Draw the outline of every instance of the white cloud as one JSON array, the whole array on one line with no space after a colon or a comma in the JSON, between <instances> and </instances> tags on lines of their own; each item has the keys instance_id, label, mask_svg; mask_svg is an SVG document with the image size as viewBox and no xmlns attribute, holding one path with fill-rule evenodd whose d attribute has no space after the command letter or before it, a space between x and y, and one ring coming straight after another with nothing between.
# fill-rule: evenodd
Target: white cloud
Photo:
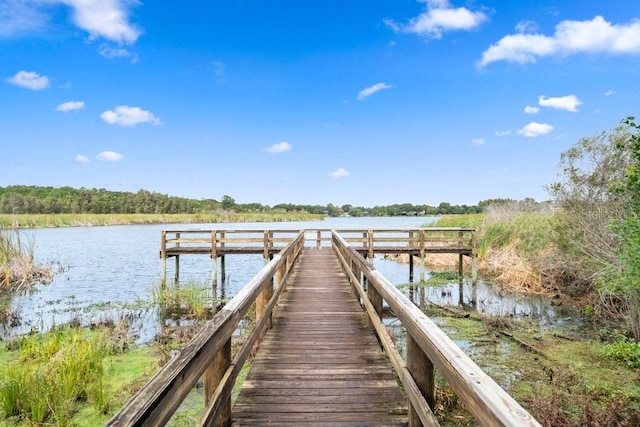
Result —
<instances>
[{"instance_id":1,"label":"white cloud","mask_svg":"<svg viewBox=\"0 0 640 427\"><path fill-rule=\"evenodd\" d=\"M474 145L483 145L485 143L485 139L483 138L476 138L471 141Z\"/></svg>"},{"instance_id":2,"label":"white cloud","mask_svg":"<svg viewBox=\"0 0 640 427\"><path fill-rule=\"evenodd\" d=\"M133 44L141 34L140 30L129 22L129 15L128 6L139 3L137 1L117 0L56 0L70 7L73 9L72 19L75 25L89 33L92 39L102 38L122 44Z\"/></svg>"},{"instance_id":3,"label":"white cloud","mask_svg":"<svg viewBox=\"0 0 640 427\"><path fill-rule=\"evenodd\" d=\"M521 21L517 24L515 28L518 33L529 33L537 31L538 27L538 25L533 21L528 20L526 21Z\"/></svg>"},{"instance_id":4,"label":"white cloud","mask_svg":"<svg viewBox=\"0 0 640 427\"><path fill-rule=\"evenodd\" d=\"M111 162L117 162L123 159L125 157L121 154L116 152L110 151L106 151L99 153L96 158L96 159L100 161Z\"/></svg>"},{"instance_id":5,"label":"white cloud","mask_svg":"<svg viewBox=\"0 0 640 427\"><path fill-rule=\"evenodd\" d=\"M130 127L142 123L150 123L154 125L160 125L161 123L160 119L156 117L149 111L143 110L138 107L132 107L126 106L118 106L113 110L104 111L100 116L107 124L116 124L121 126Z\"/></svg>"},{"instance_id":6,"label":"white cloud","mask_svg":"<svg viewBox=\"0 0 640 427\"><path fill-rule=\"evenodd\" d=\"M0 37L10 37L39 30L47 26L48 20L47 15L37 8L33 2L28 2L24 0L5 0L0 3Z\"/></svg>"},{"instance_id":7,"label":"white cloud","mask_svg":"<svg viewBox=\"0 0 640 427\"><path fill-rule=\"evenodd\" d=\"M346 170L342 168L340 168L335 171L331 173L330 172L330 176L337 179L347 177L351 174Z\"/></svg>"},{"instance_id":8,"label":"white cloud","mask_svg":"<svg viewBox=\"0 0 640 427\"><path fill-rule=\"evenodd\" d=\"M35 72L27 71L18 71L13 77L6 79L6 81L17 86L22 87L33 90L41 90L47 88L49 85L49 78L45 76L42 76Z\"/></svg>"},{"instance_id":9,"label":"white cloud","mask_svg":"<svg viewBox=\"0 0 640 427\"><path fill-rule=\"evenodd\" d=\"M521 129L516 132L525 137L529 137L531 138L546 134L552 131L554 128L553 126L545 123L530 122Z\"/></svg>"},{"instance_id":10,"label":"white cloud","mask_svg":"<svg viewBox=\"0 0 640 427\"><path fill-rule=\"evenodd\" d=\"M285 151L289 151L292 149L292 145L286 141L282 141L267 148L264 150L266 151L273 154L287 152Z\"/></svg>"},{"instance_id":11,"label":"white cloud","mask_svg":"<svg viewBox=\"0 0 640 427\"><path fill-rule=\"evenodd\" d=\"M382 90L388 89L392 88L392 86L382 82L373 85L364 89L360 91L357 97L358 100L362 100Z\"/></svg>"},{"instance_id":12,"label":"white cloud","mask_svg":"<svg viewBox=\"0 0 640 427\"><path fill-rule=\"evenodd\" d=\"M565 56L582 53L595 54L600 53L615 54L640 54L640 20L634 20L628 24L613 24L607 21L601 16L596 16L592 20L580 21L562 21L556 27L554 35L548 36L532 33L507 35L484 51L477 66L483 67L492 62L504 60L509 62L524 63L535 63L537 58L556 55Z\"/></svg>"},{"instance_id":13,"label":"white cloud","mask_svg":"<svg viewBox=\"0 0 640 427\"><path fill-rule=\"evenodd\" d=\"M477 27L483 22L489 19L482 11L474 12L464 7L454 8L448 0L417 0L426 4L426 10L418 16L413 18L406 24L399 24L389 19L385 20L386 25L398 32L414 33L420 35L437 39L441 38L443 33L451 31L471 30Z\"/></svg>"},{"instance_id":14,"label":"white cloud","mask_svg":"<svg viewBox=\"0 0 640 427\"><path fill-rule=\"evenodd\" d=\"M89 163L89 158L83 155L78 154L78 155L75 156L74 161L74 162L82 164Z\"/></svg>"},{"instance_id":15,"label":"white cloud","mask_svg":"<svg viewBox=\"0 0 640 427\"><path fill-rule=\"evenodd\" d=\"M607 96L611 96L617 94L617 91L610 89L606 91L604 95Z\"/></svg>"},{"instance_id":16,"label":"white cloud","mask_svg":"<svg viewBox=\"0 0 640 427\"><path fill-rule=\"evenodd\" d=\"M83 109L85 107L85 103L82 101L71 101L60 104L54 110L62 112L66 112Z\"/></svg>"},{"instance_id":17,"label":"white cloud","mask_svg":"<svg viewBox=\"0 0 640 427\"><path fill-rule=\"evenodd\" d=\"M137 54L133 53L126 49L121 47L115 48L105 45L100 48L99 54L103 57L108 59L125 58L131 58L131 63L138 63L138 58Z\"/></svg>"},{"instance_id":18,"label":"white cloud","mask_svg":"<svg viewBox=\"0 0 640 427\"><path fill-rule=\"evenodd\" d=\"M508 130L497 131L495 132L496 136L503 137L508 136L512 134L512 130L510 129L506 129Z\"/></svg>"},{"instance_id":19,"label":"white cloud","mask_svg":"<svg viewBox=\"0 0 640 427\"><path fill-rule=\"evenodd\" d=\"M524 112L528 114L537 114L540 110L540 108L538 107L530 106L528 105L524 107Z\"/></svg>"},{"instance_id":20,"label":"white cloud","mask_svg":"<svg viewBox=\"0 0 640 427\"><path fill-rule=\"evenodd\" d=\"M556 109L563 110L571 112L578 112L577 107L583 103L574 95L567 95L569 96L557 97L552 97L538 96L538 102L540 106L548 107Z\"/></svg>"}]
</instances>

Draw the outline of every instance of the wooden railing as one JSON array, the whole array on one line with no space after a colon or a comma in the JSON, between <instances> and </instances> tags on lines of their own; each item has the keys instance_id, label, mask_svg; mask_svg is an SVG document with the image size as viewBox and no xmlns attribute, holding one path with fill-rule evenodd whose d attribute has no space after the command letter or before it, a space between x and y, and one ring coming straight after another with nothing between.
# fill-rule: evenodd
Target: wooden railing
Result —
<instances>
[{"instance_id":1,"label":"wooden railing","mask_svg":"<svg viewBox=\"0 0 640 427\"><path fill-rule=\"evenodd\" d=\"M215 315L178 355L169 361L166 366L143 387L107 425L114 426L157 426L166 424L200 378L204 378L206 409L199 425L225 425L229 420L231 408L231 391L238 375L252 350L259 342L270 325L272 312L278 298L285 287L287 278L304 244L304 234L297 231L297 236L286 246L246 285ZM236 355L231 360L231 338L238 325L254 302L256 306L256 325Z\"/></svg>"},{"instance_id":2,"label":"wooden railing","mask_svg":"<svg viewBox=\"0 0 640 427\"><path fill-rule=\"evenodd\" d=\"M166 282L166 259L175 257L175 281L178 282L180 256L190 254L202 254L211 256L214 281L217 281L218 257L221 261L220 265L222 281L225 282L225 254L262 254L266 260L290 242L295 235L303 231L308 245L319 248L331 246L333 229L325 228L303 230L281 229L224 229L220 230L188 229L162 231L161 238L160 257L162 261L162 281ZM410 255L410 277L413 277L413 257L419 257L421 269L420 281L424 281L425 261L426 254L439 253L458 254L458 268L461 278L463 271L463 256L471 257L471 275L474 282L477 278L476 258L477 254L476 230L471 228L427 228L391 228L381 229L345 228L335 230L355 249L369 259L373 259L375 253L399 254L404 253Z\"/></svg>"},{"instance_id":3,"label":"wooden railing","mask_svg":"<svg viewBox=\"0 0 640 427\"><path fill-rule=\"evenodd\" d=\"M410 426L439 425L432 411L435 401L435 383L434 368L439 371L460 399L482 426L540 426L538 422L492 379L486 374L439 328L416 306L378 271L354 248L349 246L346 240L337 233L332 232L332 243L352 284L367 312L374 328L403 385L410 402ZM401 323L406 333L407 361L402 358L380 318L384 300Z\"/></svg>"}]
</instances>

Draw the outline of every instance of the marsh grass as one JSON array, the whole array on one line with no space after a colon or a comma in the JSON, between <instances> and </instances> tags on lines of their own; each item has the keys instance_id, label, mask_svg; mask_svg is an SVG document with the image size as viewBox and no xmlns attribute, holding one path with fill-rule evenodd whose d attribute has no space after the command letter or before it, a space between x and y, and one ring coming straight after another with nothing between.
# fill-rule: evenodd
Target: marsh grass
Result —
<instances>
[{"instance_id":1,"label":"marsh grass","mask_svg":"<svg viewBox=\"0 0 640 427\"><path fill-rule=\"evenodd\" d=\"M17 230L7 230L0 228L0 292L11 293L20 291L35 283L50 280L54 274L52 265L42 265L34 263L34 241L27 239L25 240Z\"/></svg>"},{"instance_id":2,"label":"marsh grass","mask_svg":"<svg viewBox=\"0 0 640 427\"><path fill-rule=\"evenodd\" d=\"M283 222L320 220L324 216L298 212L286 213L247 213L221 212L219 213L195 214L22 214L16 215L0 214L0 229L19 228L46 228L86 226L133 225L156 224L210 223L249 222Z\"/></svg>"},{"instance_id":3,"label":"marsh grass","mask_svg":"<svg viewBox=\"0 0 640 427\"><path fill-rule=\"evenodd\" d=\"M94 331L90 333L81 329L65 327L58 327L43 335L27 335L5 344L14 359L4 364L0 371L0 407L5 418L17 417L38 424L53 421L58 425L68 425L78 402L87 402L98 412L106 411L108 404L104 394L103 377L103 358L108 354L107 335L105 331Z\"/></svg>"},{"instance_id":4,"label":"marsh grass","mask_svg":"<svg viewBox=\"0 0 640 427\"><path fill-rule=\"evenodd\" d=\"M188 282L184 284L159 284L154 287L152 291L152 301L160 306L165 317L170 317L176 319L185 318L195 320L202 320L211 317L216 309L216 299L213 295L211 286L201 284L194 282Z\"/></svg>"},{"instance_id":5,"label":"marsh grass","mask_svg":"<svg viewBox=\"0 0 640 427\"><path fill-rule=\"evenodd\" d=\"M456 215L443 216L434 223L426 226L441 227L469 227L477 229L477 243L479 270L482 274L490 276L498 283L511 291L535 294L557 294L557 284L563 273L562 259L558 254L555 223L556 218L551 210L545 208L535 211L529 210L521 210L518 205L491 210L486 214Z\"/></svg>"},{"instance_id":6,"label":"marsh grass","mask_svg":"<svg viewBox=\"0 0 640 427\"><path fill-rule=\"evenodd\" d=\"M4 349L0 353L0 425L29 426L35 425L78 426L90 426L103 425L148 379L159 368L158 357L150 348L122 346L120 337L125 321L114 321L88 330L69 326L57 327L45 334L30 334L4 343Z\"/></svg>"}]
</instances>

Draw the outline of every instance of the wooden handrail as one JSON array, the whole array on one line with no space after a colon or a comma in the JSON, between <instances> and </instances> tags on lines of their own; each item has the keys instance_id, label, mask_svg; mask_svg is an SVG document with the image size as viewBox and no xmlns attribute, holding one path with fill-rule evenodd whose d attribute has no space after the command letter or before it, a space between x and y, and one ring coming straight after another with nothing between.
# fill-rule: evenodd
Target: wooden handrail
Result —
<instances>
[{"instance_id":1,"label":"wooden handrail","mask_svg":"<svg viewBox=\"0 0 640 427\"><path fill-rule=\"evenodd\" d=\"M208 322L204 326L201 331L142 388L106 425L111 426L151 426L164 425L171 417L188 394L219 354L230 350L230 340L240 321L245 315L250 306L267 290L275 285L277 290L262 307L257 307L257 313L261 312L252 333L229 366L215 367L224 374L218 379L220 384L205 385L205 389L210 389L214 391L201 424L210 425L223 407L229 405L230 392L239 372L253 347L260 339L264 328L269 324L268 319L279 295L285 287L287 277L304 245L304 233L297 231L298 235L284 248ZM189 231L179 230L184 233ZM229 358L217 358L224 360Z\"/></svg>"},{"instance_id":2,"label":"wooden handrail","mask_svg":"<svg viewBox=\"0 0 640 427\"><path fill-rule=\"evenodd\" d=\"M432 411L424 407L427 401L433 400L433 374L428 372L415 372L415 365L424 368L425 363L413 363L401 359L379 318L383 299L406 330L408 359L421 359L438 369L460 399L475 417L479 424L485 426L541 426L530 414L479 367L438 327L417 307L353 248L349 246L346 240L335 231L332 234L333 249L339 254L344 268L361 298L380 338L382 344L390 358L407 392L414 412L423 425L433 425ZM368 290L365 294L361 289L360 276L366 277ZM416 425L416 421L412 419L410 425ZM422 354L409 354L416 351Z\"/></svg>"}]
</instances>

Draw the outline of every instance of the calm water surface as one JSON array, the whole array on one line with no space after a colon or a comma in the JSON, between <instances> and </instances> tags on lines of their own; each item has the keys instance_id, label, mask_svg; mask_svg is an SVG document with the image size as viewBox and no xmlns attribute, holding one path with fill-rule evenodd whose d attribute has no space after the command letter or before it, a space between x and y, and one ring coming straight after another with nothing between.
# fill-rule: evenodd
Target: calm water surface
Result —
<instances>
[{"instance_id":1,"label":"calm water surface","mask_svg":"<svg viewBox=\"0 0 640 427\"><path fill-rule=\"evenodd\" d=\"M0 334L5 338L33 330L41 331L76 318L84 324L115 316L129 315L138 325L141 341L151 339L159 328L158 311L149 308L153 293L160 280L161 264L159 257L161 231L167 229L224 229L239 228L260 229L418 227L434 219L423 217L367 218L329 218L323 221L279 223L171 224L65 228L26 230L21 232L34 243L36 260L43 263L58 263L64 268L49 284L36 286L34 290L24 295L15 296L11 303L13 311L20 314L20 325L13 328L0 328ZM439 304L466 305L484 313L522 317L532 316L549 325L561 320L563 315L545 301L540 299L503 297L481 282L474 291L469 283L459 284L455 283L436 288L429 287L417 289L403 288L418 305L431 301ZM218 285L217 296L231 297L265 265L261 255L228 255L226 265L227 283ZM208 256L181 256L180 265L181 282L190 281L203 284L211 282L211 261ZM374 264L392 283L401 284L408 282L408 266L376 257ZM168 261L168 277L172 277L173 262Z\"/></svg>"}]
</instances>

